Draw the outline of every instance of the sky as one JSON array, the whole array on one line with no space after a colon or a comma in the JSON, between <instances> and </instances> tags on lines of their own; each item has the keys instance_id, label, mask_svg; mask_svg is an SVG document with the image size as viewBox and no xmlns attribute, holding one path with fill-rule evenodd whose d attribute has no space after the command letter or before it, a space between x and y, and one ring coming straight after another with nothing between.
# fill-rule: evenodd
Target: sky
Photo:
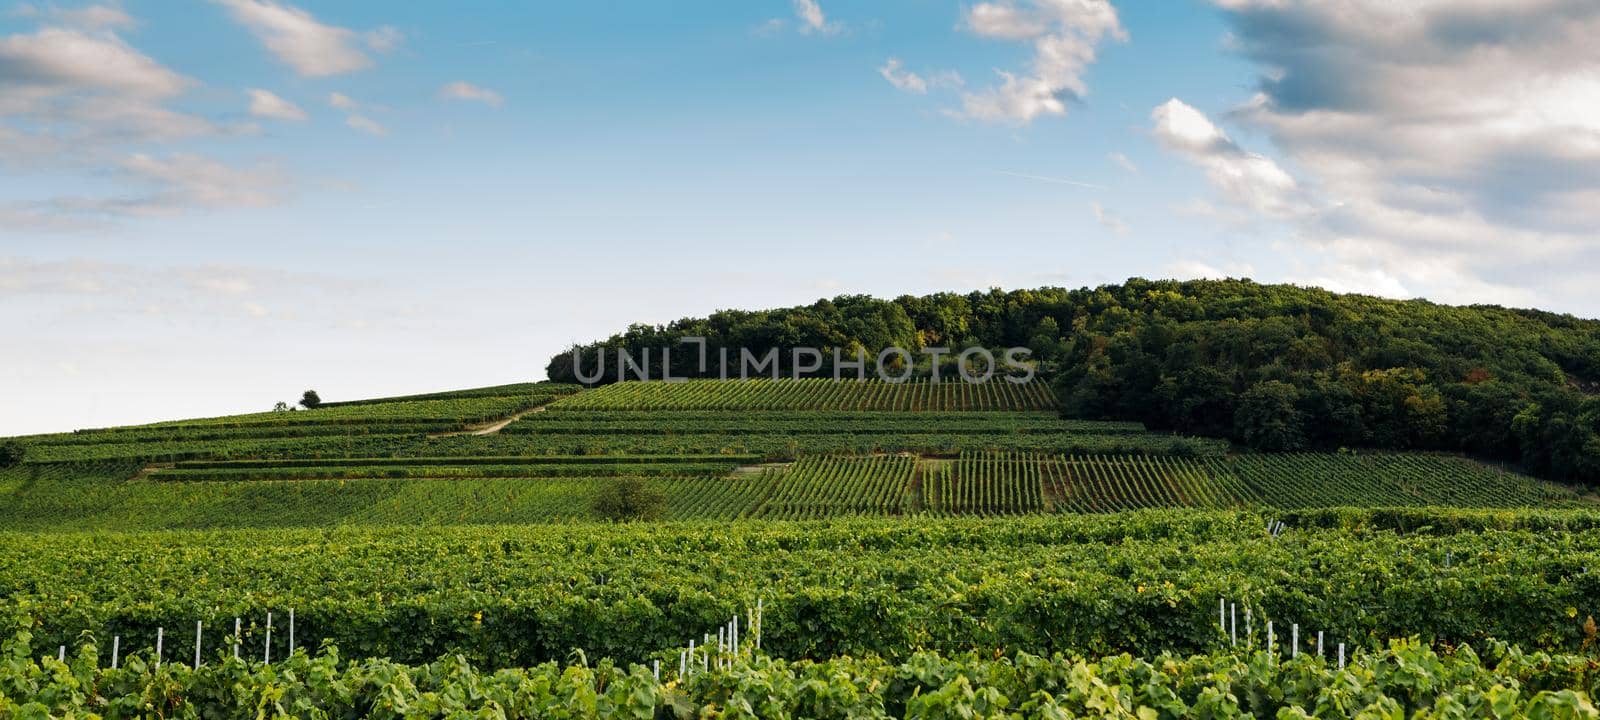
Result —
<instances>
[{"instance_id":1,"label":"sky","mask_svg":"<svg viewBox=\"0 0 1600 720\"><path fill-rule=\"evenodd\" d=\"M315 387L326 401L539 379L551 354L638 323L660 323L721 309L789 306L849 292L877 295L1113 283L1132 277L1240 277L1450 303L1497 303L1600 317L1600 28L1600 5L1590 0L777 0L572 3L201 0L0 3L0 436L262 410Z\"/></svg>"}]
</instances>

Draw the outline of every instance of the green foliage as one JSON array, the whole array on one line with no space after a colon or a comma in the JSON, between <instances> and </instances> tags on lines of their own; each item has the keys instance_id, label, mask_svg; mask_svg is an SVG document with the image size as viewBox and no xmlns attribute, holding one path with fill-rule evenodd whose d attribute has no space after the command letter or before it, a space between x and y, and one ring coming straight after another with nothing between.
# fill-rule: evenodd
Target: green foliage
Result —
<instances>
[{"instance_id":1,"label":"green foliage","mask_svg":"<svg viewBox=\"0 0 1600 720\"><path fill-rule=\"evenodd\" d=\"M1252 448L1269 451L1290 451L1302 449L1306 442L1303 413L1296 408L1300 393L1291 385L1278 381L1266 381L1257 384L1244 393L1235 414L1234 423L1243 441Z\"/></svg>"},{"instance_id":2,"label":"green foliage","mask_svg":"<svg viewBox=\"0 0 1600 720\"><path fill-rule=\"evenodd\" d=\"M748 380L693 380L681 382L620 382L571 396L553 405L558 410L745 411L891 411L904 412L999 411L1033 411L1054 409L1057 403L1047 383L1040 381L1018 384L997 379L980 385L948 380L942 382L918 381L891 383L878 380L786 379L756 379Z\"/></svg>"},{"instance_id":3,"label":"green foliage","mask_svg":"<svg viewBox=\"0 0 1600 720\"><path fill-rule=\"evenodd\" d=\"M649 484L641 478L623 475L608 483L596 494L593 503L594 512L598 517L615 522L661 519L667 513L667 497L660 489Z\"/></svg>"},{"instance_id":4,"label":"green foliage","mask_svg":"<svg viewBox=\"0 0 1600 720\"><path fill-rule=\"evenodd\" d=\"M298 404L308 410L313 410L319 408L322 404L320 397L315 390L306 390Z\"/></svg>"},{"instance_id":5,"label":"green foliage","mask_svg":"<svg viewBox=\"0 0 1600 720\"><path fill-rule=\"evenodd\" d=\"M659 681L645 665L546 663L524 668L484 669L452 655L418 666L383 659L347 660L331 645L312 655L302 651L271 666L223 656L195 669L169 663L157 669L138 656L116 671L97 661L94 646L84 646L61 663L44 648L32 649L25 631L5 645L15 652L0 669L0 716L11 717L268 717L370 718L493 717L681 719L720 717L837 719L886 718L1219 718L1400 717L1447 720L1474 718L1592 719L1600 715L1592 700L1599 688L1589 655L1525 653L1496 642L1439 651L1412 640L1396 640L1381 649L1356 655L1344 669L1333 659L1258 650L1185 655L1083 657L920 652L899 661L844 656L815 661L749 657L680 678L673 663L664 663Z\"/></svg>"},{"instance_id":6,"label":"green foliage","mask_svg":"<svg viewBox=\"0 0 1600 720\"><path fill-rule=\"evenodd\" d=\"M0 442L0 470L12 468L22 463L27 458L27 448L18 441L14 440Z\"/></svg>"},{"instance_id":7,"label":"green foliage","mask_svg":"<svg viewBox=\"0 0 1600 720\"><path fill-rule=\"evenodd\" d=\"M263 612L296 610L298 643L307 648L329 638L352 655L421 663L449 652L499 668L566 658L574 648L593 658L645 661L765 599L764 649L791 658L871 654L904 659L923 647L1042 653L1195 652L1217 647L1216 604L1223 596L1253 611L1258 635L1265 620L1311 628L1354 647L1373 648L1380 638L1412 635L1452 646L1493 636L1533 648L1577 650L1585 642L1584 618L1600 614L1600 554L1600 512L1432 511L1170 512L1018 519L712 523L307 530L33 535L0 532L0 587L9 607L31 607L38 647L75 646L84 630L99 638L121 635L124 651L152 646L157 628L221 627L237 615L247 618L247 647L261 648ZM1273 539L1264 528L1274 518L1289 522L1290 532ZM281 624L273 636L275 658L287 650Z\"/></svg>"},{"instance_id":8,"label":"green foliage","mask_svg":"<svg viewBox=\"0 0 1600 720\"><path fill-rule=\"evenodd\" d=\"M1136 420L1155 428L1247 441L1244 431L1260 432L1256 412L1238 413L1242 395L1264 382L1280 381L1296 388L1307 448L1367 447L1460 451L1517 462L1548 478L1600 484L1600 431L1592 408L1600 382L1600 322L1551 313L1489 306L1454 307L1236 280L1179 282L1132 279L1123 284L1073 290L1060 288L905 296L888 301L850 295L806 306L753 312L727 311L659 326L641 326L581 348L591 364L600 349L614 351L602 383L616 382L615 352L672 351L674 377L716 376L716 362L701 374L698 353L677 341L684 336L707 337L708 357L777 348L786 374L789 348L808 346L825 349L824 375L832 376L832 347L851 357L858 346L871 352L893 345L917 351L927 346L1030 346L1066 412L1074 418ZM546 370L551 379L575 382L570 352L552 358ZM1521 414L1527 418L1514 429L1511 418Z\"/></svg>"}]
</instances>

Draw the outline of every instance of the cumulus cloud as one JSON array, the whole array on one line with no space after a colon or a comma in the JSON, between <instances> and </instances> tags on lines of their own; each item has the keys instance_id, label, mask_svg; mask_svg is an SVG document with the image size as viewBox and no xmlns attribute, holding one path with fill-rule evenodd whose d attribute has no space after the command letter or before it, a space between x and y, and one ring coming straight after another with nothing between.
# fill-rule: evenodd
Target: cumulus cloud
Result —
<instances>
[{"instance_id":1,"label":"cumulus cloud","mask_svg":"<svg viewBox=\"0 0 1600 720\"><path fill-rule=\"evenodd\" d=\"M1202 112L1174 97L1152 111L1154 137L1166 148L1180 154L1206 170L1208 178L1228 200L1274 218L1293 218L1310 210L1301 199L1298 183L1272 159L1260 154L1243 150Z\"/></svg>"},{"instance_id":2,"label":"cumulus cloud","mask_svg":"<svg viewBox=\"0 0 1600 720\"><path fill-rule=\"evenodd\" d=\"M302 76L315 77L344 74L372 66L372 60L358 47L364 42L370 47L387 49L399 41L397 32L390 28L373 31L379 34L363 36L351 30L318 22L310 13L296 7L267 0L213 0L229 9L234 19L249 29L272 53Z\"/></svg>"},{"instance_id":3,"label":"cumulus cloud","mask_svg":"<svg viewBox=\"0 0 1600 720\"><path fill-rule=\"evenodd\" d=\"M0 125L0 164L73 163L119 143L156 142L218 132L220 128L204 118L170 109L166 104L198 84L138 51L109 30L91 31L52 25L33 32L0 37L0 119L14 122L10 128Z\"/></svg>"},{"instance_id":4,"label":"cumulus cloud","mask_svg":"<svg viewBox=\"0 0 1600 720\"><path fill-rule=\"evenodd\" d=\"M838 32L842 26L838 23L828 21L817 0L793 0L794 13L802 33L813 33L832 34Z\"/></svg>"},{"instance_id":5,"label":"cumulus cloud","mask_svg":"<svg viewBox=\"0 0 1600 720\"><path fill-rule=\"evenodd\" d=\"M493 107L500 107L503 103L503 97L497 92L462 81L455 81L447 84L440 89L439 94L440 98L484 103Z\"/></svg>"},{"instance_id":6,"label":"cumulus cloud","mask_svg":"<svg viewBox=\"0 0 1600 720\"><path fill-rule=\"evenodd\" d=\"M1387 287L1449 300L1534 300L1600 313L1591 288L1600 278L1600 145L1600 47L1600 5L1588 0L1428 0L1399 4L1383 0L1216 0L1231 26L1230 46L1260 67L1257 96L1231 114L1233 121L1264 133L1313 193L1317 210L1292 225L1300 248L1310 248L1343 273L1308 271L1308 276ZM1574 278L1570 289L1555 288L1548 277ZM1175 137L1174 150L1193 156L1192 146ZM1516 288L1541 287L1536 298Z\"/></svg>"},{"instance_id":7,"label":"cumulus cloud","mask_svg":"<svg viewBox=\"0 0 1600 720\"><path fill-rule=\"evenodd\" d=\"M387 135L387 129L376 121L362 115L354 114L347 117L346 124L352 128L371 135L381 137Z\"/></svg>"},{"instance_id":8,"label":"cumulus cloud","mask_svg":"<svg viewBox=\"0 0 1600 720\"><path fill-rule=\"evenodd\" d=\"M960 115L984 121L1027 123L1042 115L1066 115L1068 102L1084 97L1088 92L1084 77L1088 67L1096 61L1098 45L1107 37L1117 40L1128 39L1110 0L1038 0L1022 6L1013 0L975 4L966 14L965 26L979 36L1004 40L1032 42L1035 55L1026 74L999 70L1000 86L964 95Z\"/></svg>"},{"instance_id":9,"label":"cumulus cloud","mask_svg":"<svg viewBox=\"0 0 1600 720\"><path fill-rule=\"evenodd\" d=\"M250 98L249 114L257 117L297 121L303 121L309 116L303 109L273 93L262 89L252 89L246 92Z\"/></svg>"},{"instance_id":10,"label":"cumulus cloud","mask_svg":"<svg viewBox=\"0 0 1600 720\"><path fill-rule=\"evenodd\" d=\"M927 81L913 72L904 70L902 62L898 58L890 57L878 71L885 79L898 89L908 92L922 94L927 92Z\"/></svg>"}]
</instances>

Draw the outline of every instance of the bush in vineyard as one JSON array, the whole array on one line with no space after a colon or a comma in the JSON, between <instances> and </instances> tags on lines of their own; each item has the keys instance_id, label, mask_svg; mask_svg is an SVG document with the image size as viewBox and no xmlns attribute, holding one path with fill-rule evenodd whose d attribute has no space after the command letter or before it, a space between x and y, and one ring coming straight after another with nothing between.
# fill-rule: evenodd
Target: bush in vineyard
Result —
<instances>
[{"instance_id":1,"label":"bush in vineyard","mask_svg":"<svg viewBox=\"0 0 1600 720\"><path fill-rule=\"evenodd\" d=\"M667 502L665 494L658 488L646 482L643 478L625 475L607 484L597 493L592 507L599 517L616 522L660 519L666 514Z\"/></svg>"},{"instance_id":2,"label":"bush in vineyard","mask_svg":"<svg viewBox=\"0 0 1600 720\"><path fill-rule=\"evenodd\" d=\"M27 455L27 450L20 442L13 440L0 443L0 469L8 469L22 463Z\"/></svg>"}]
</instances>

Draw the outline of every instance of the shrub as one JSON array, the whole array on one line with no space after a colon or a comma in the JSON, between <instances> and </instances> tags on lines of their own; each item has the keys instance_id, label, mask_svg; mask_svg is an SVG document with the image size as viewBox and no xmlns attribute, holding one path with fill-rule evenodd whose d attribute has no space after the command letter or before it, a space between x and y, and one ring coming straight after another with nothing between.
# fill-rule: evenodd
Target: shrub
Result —
<instances>
[{"instance_id":1,"label":"shrub","mask_svg":"<svg viewBox=\"0 0 1600 720\"><path fill-rule=\"evenodd\" d=\"M0 443L0 469L7 469L15 466L21 463L26 457L26 448L19 442L13 440Z\"/></svg>"},{"instance_id":2,"label":"shrub","mask_svg":"<svg viewBox=\"0 0 1600 720\"><path fill-rule=\"evenodd\" d=\"M664 493L641 478L633 477L621 477L603 487L594 499L593 509L598 516L616 522L660 519L666 513L666 498Z\"/></svg>"}]
</instances>

